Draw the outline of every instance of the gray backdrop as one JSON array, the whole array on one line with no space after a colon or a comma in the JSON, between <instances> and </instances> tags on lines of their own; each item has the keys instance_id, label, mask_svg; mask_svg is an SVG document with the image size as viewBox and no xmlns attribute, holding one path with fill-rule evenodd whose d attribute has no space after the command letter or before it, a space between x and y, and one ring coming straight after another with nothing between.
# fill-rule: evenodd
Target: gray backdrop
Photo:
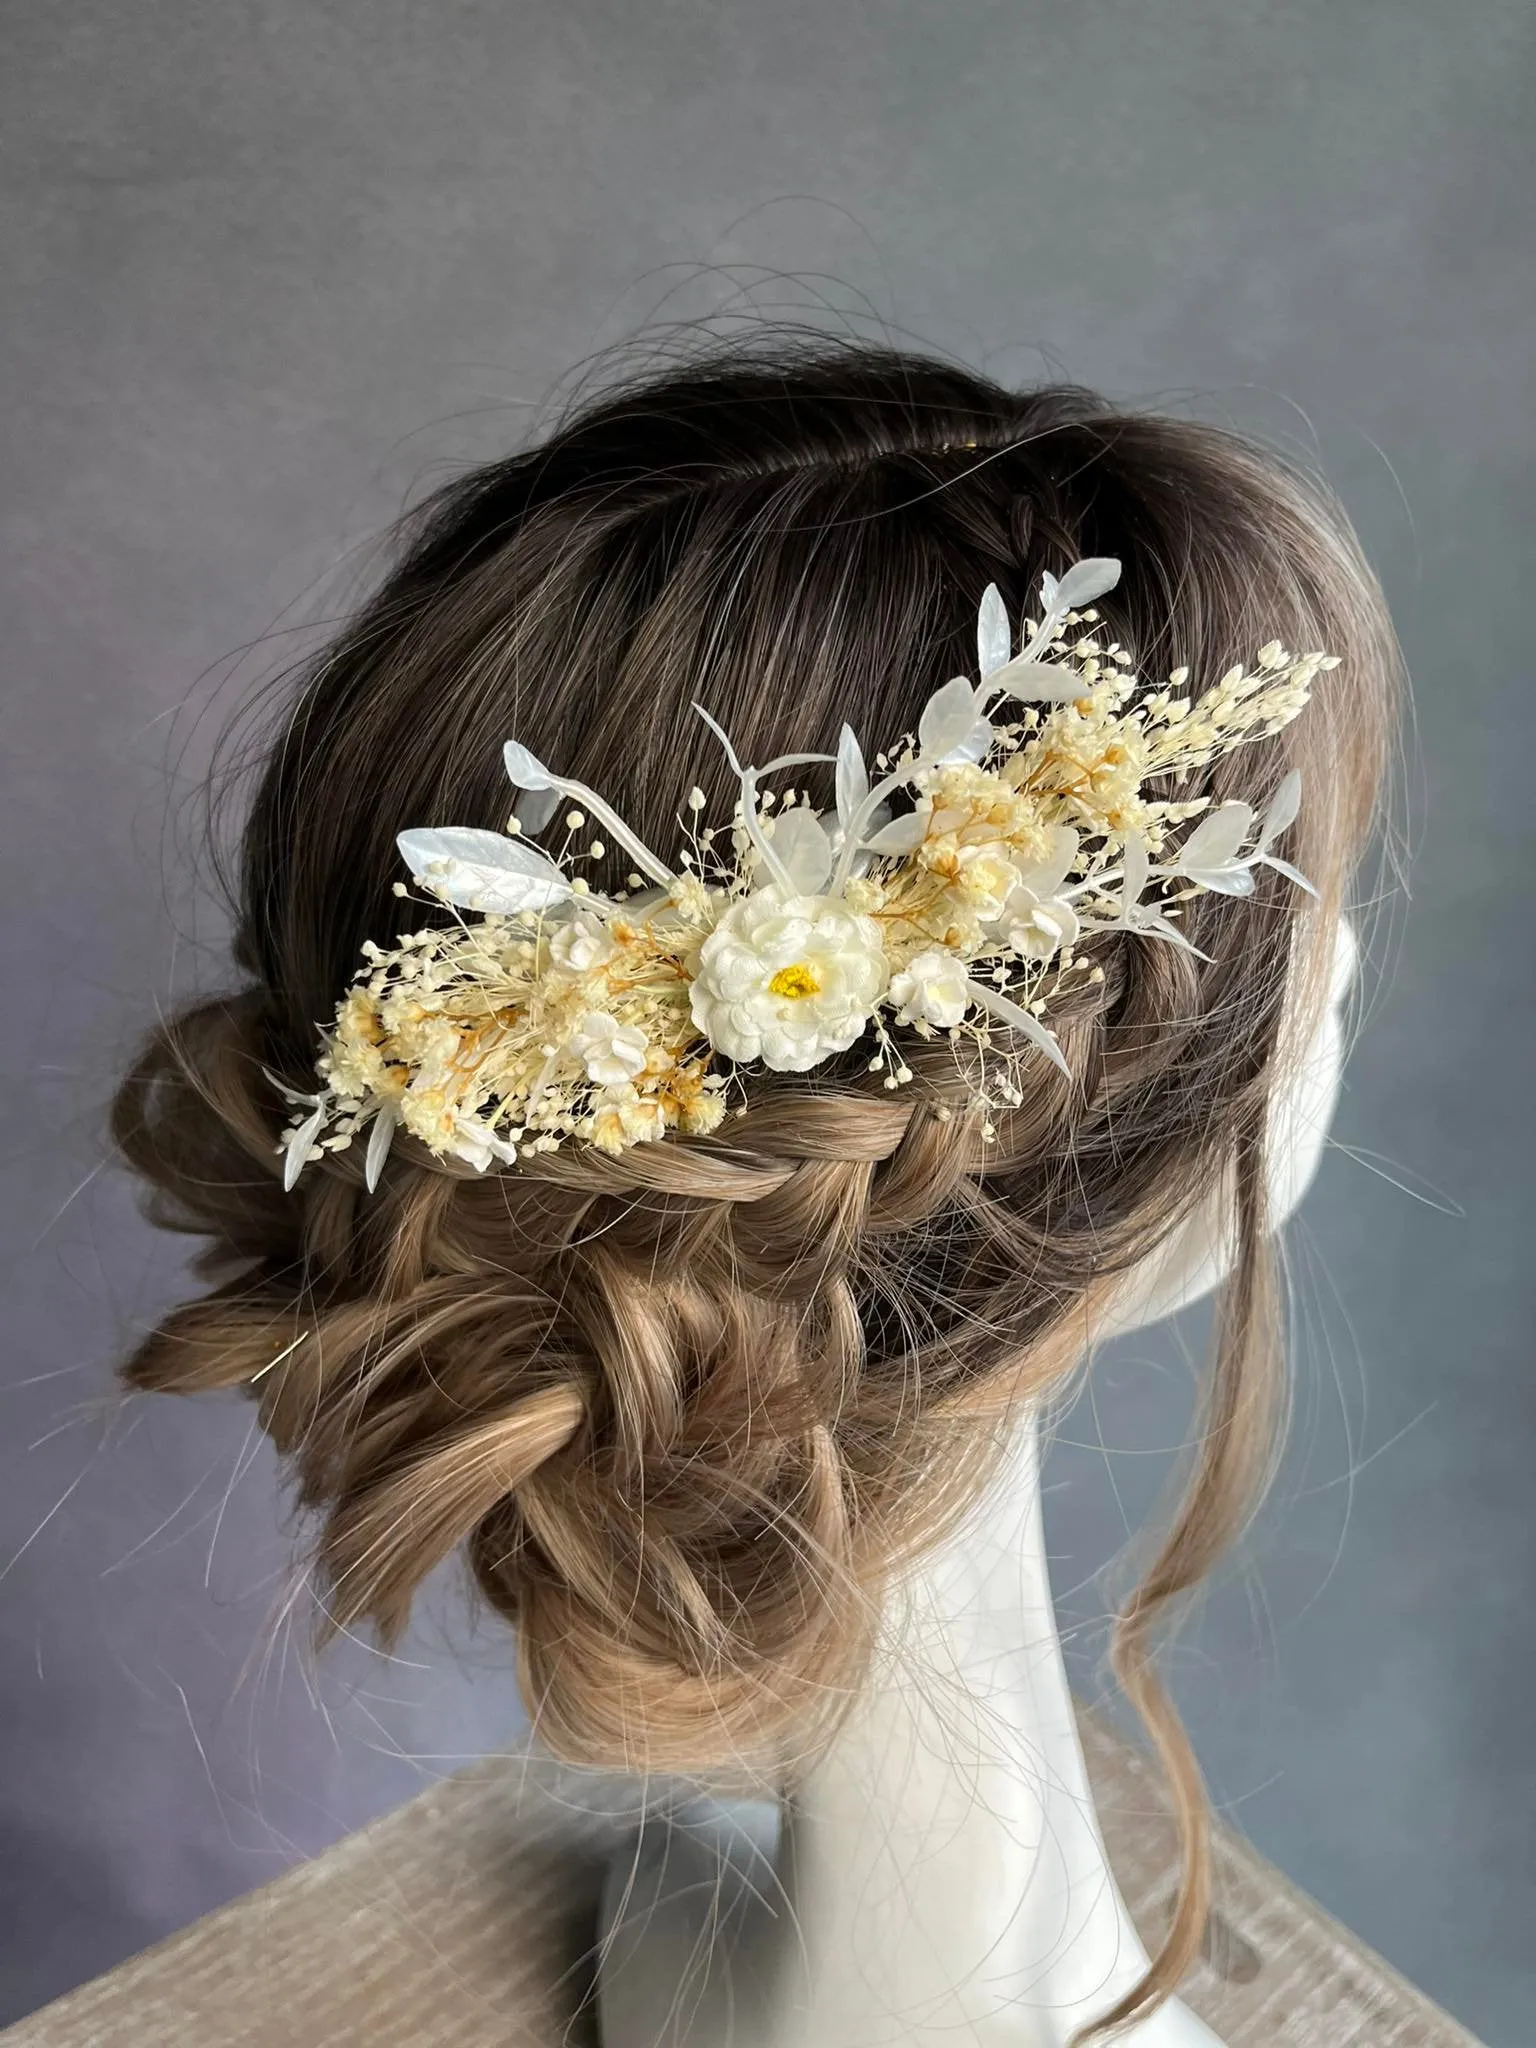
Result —
<instances>
[{"instance_id":1,"label":"gray backdrop","mask_svg":"<svg viewBox=\"0 0 1536 2048\"><path fill-rule=\"evenodd\" d=\"M1301 1296L1297 1449L1270 1514L1173 1662L1216 1794L1263 1849L1495 2045L1535 2040L1532 1920L1530 1158L1532 59L1536 19L1522 0L1077 0L775 0L307 0L11 0L3 23L3 542L5 1379L0 1545L0 2017L15 2015L346 1830L517 1726L505 1643L460 1629L446 1594L396 1665L351 1646L316 1672L287 1622L289 1542L271 1463L240 1403L116 1405L110 1360L180 1285L177 1248L154 1241L104 1157L101 1110L113 1069L156 1003L219 978L219 923L199 890L190 800L219 722L344 599L363 542L422 483L520 436L567 365L647 320L751 305L889 325L1022 380L1056 369L1125 397L1180 403L1317 453L1381 564L1417 676L1418 732L1405 777L1414 899L1393 898L1339 1137L1295 1240ZM1052 1534L1081 1677L1093 1685L1105 1565L1154 1498L1187 1416L1188 1374L1173 1343L1147 1338L1104 1364L1049 1473Z\"/></svg>"}]
</instances>

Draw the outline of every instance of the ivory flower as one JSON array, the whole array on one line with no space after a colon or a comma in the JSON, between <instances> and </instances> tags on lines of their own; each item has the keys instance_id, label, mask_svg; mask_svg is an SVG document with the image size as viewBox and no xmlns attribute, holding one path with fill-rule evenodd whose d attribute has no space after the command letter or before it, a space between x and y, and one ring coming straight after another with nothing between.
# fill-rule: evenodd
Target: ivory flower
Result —
<instances>
[{"instance_id":1,"label":"ivory flower","mask_svg":"<svg viewBox=\"0 0 1536 2048\"><path fill-rule=\"evenodd\" d=\"M516 1144L502 1138L469 1114L461 1114L454 1122L451 1133L443 1149L450 1155L459 1159L477 1171L484 1172L493 1162L509 1164L517 1157Z\"/></svg>"},{"instance_id":2,"label":"ivory flower","mask_svg":"<svg viewBox=\"0 0 1536 2048\"><path fill-rule=\"evenodd\" d=\"M625 1024L604 1012L588 1011L581 1018L570 1038L570 1050L583 1062L589 1079L603 1087L621 1086L643 1071L647 1063L648 1047L644 1033L634 1026Z\"/></svg>"},{"instance_id":3,"label":"ivory flower","mask_svg":"<svg viewBox=\"0 0 1536 2048\"><path fill-rule=\"evenodd\" d=\"M550 942L550 954L558 965L573 973L582 974L606 963L616 951L614 940L603 921L587 913L579 913L557 930Z\"/></svg>"},{"instance_id":4,"label":"ivory flower","mask_svg":"<svg viewBox=\"0 0 1536 2048\"><path fill-rule=\"evenodd\" d=\"M1037 899L1027 884L1021 883L1008 907L1012 919L1007 932L1008 943L1014 952L1024 959L1045 961L1074 944L1079 935L1080 922L1072 905L1058 898Z\"/></svg>"},{"instance_id":5,"label":"ivory flower","mask_svg":"<svg viewBox=\"0 0 1536 2048\"><path fill-rule=\"evenodd\" d=\"M737 1061L761 1060L776 1072L803 1072L856 1042L887 986L888 970L879 925L827 895L795 895L772 883L733 904L700 949L690 997L693 1020L716 1050Z\"/></svg>"},{"instance_id":6,"label":"ivory flower","mask_svg":"<svg viewBox=\"0 0 1536 2048\"><path fill-rule=\"evenodd\" d=\"M946 1030L962 1022L971 1001L965 964L953 953L934 947L915 956L891 981L888 998L895 1007L897 1025L920 1023Z\"/></svg>"},{"instance_id":7,"label":"ivory flower","mask_svg":"<svg viewBox=\"0 0 1536 2048\"><path fill-rule=\"evenodd\" d=\"M1061 893L1079 852L1078 834L1069 827L1058 827L1052 834L1051 852L1043 862L1019 874L1002 912L1007 943L1023 959L1045 962L1075 943L1080 933L1080 920L1071 903Z\"/></svg>"}]
</instances>

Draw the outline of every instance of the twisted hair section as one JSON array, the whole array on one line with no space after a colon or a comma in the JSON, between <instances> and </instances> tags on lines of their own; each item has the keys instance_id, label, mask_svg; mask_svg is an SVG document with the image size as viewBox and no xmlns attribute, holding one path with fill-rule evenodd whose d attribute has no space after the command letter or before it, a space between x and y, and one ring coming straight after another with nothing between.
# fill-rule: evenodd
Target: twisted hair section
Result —
<instances>
[{"instance_id":1,"label":"twisted hair section","mask_svg":"<svg viewBox=\"0 0 1536 2048\"><path fill-rule=\"evenodd\" d=\"M1312 482L1213 428L1117 411L1074 388L1015 394L954 367L865 349L739 354L588 405L537 448L450 485L409 524L395 572L296 687L261 767L243 835L235 953L244 985L162 1024L121 1086L115 1135L164 1223L196 1234L206 1292L148 1334L125 1370L142 1389L248 1388L313 1518L329 1623L399 1636L423 1576L461 1549L488 1604L516 1627L522 1689L544 1740L572 1758L640 1767L784 1769L814 1751L858 1690L891 1583L977 1503L1011 1414L1070 1375L1096 1305L1200 1206L1227 1190L1235 1249L1188 1487L1119 1626L1115 1665L1175 1785L1186 1860L1170 1929L1148 1975L1100 2025L1121 2026L1165 1997L1197 1950L1210 1886L1199 1772L1152 1665L1161 1628L1245 1523L1269 1468L1284 1402L1264 1204L1269 1107L1288 1053L1322 996L1333 923L1371 820L1397 667L1390 626L1343 517ZM718 813L731 792L691 704L705 702L753 759L828 745L842 721L897 735L939 679L968 668L978 592L994 581L1017 616L1043 571L1091 554L1125 563L1106 623L1149 677L1188 664L1196 691L1272 637L1342 656L1297 724L1212 770L1197 794L1262 801L1298 765L1308 790L1292 856L1321 888L1314 906L1269 876L1245 905L1211 894L1185 907L1196 956L1117 933L1094 941L1100 976L1052 1016L1071 1079L1041 1059L1021 1102L984 1134L954 1047L915 1043L910 1086L884 1091L858 1050L795 1082L758 1074L716 1137L637 1145L617 1159L572 1147L477 1176L400 1139L371 1197L354 1151L332 1153L285 1196L276 1146L286 1087L309 1086L316 1038L368 941L397 933L395 833L441 814L496 830L507 811L499 748L510 734L609 795L648 842L669 843L678 794L697 781Z\"/></svg>"}]
</instances>

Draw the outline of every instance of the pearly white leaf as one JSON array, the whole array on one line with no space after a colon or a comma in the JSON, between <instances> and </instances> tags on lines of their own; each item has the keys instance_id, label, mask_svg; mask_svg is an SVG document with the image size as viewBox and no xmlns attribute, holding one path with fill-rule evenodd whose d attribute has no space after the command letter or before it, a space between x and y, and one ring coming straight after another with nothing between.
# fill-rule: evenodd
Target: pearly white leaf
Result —
<instances>
[{"instance_id":1,"label":"pearly white leaf","mask_svg":"<svg viewBox=\"0 0 1536 2048\"><path fill-rule=\"evenodd\" d=\"M296 1185L315 1140L325 1120L326 1110L323 1105L313 1111L285 1142L285 1156L283 1180L284 1192L291 1192Z\"/></svg>"},{"instance_id":2,"label":"pearly white leaf","mask_svg":"<svg viewBox=\"0 0 1536 2048\"><path fill-rule=\"evenodd\" d=\"M1053 609L1079 610L1114 588L1120 580L1121 564L1117 558L1085 558L1071 566L1053 589L1048 600Z\"/></svg>"},{"instance_id":3,"label":"pearly white leaf","mask_svg":"<svg viewBox=\"0 0 1536 2048\"><path fill-rule=\"evenodd\" d=\"M370 1194L376 1190L398 1123L397 1111L390 1105L385 1105L376 1113L371 1129L365 1158L364 1175L366 1189Z\"/></svg>"},{"instance_id":4,"label":"pearly white leaf","mask_svg":"<svg viewBox=\"0 0 1536 2048\"><path fill-rule=\"evenodd\" d=\"M995 736L990 720L984 718L977 721L964 741L941 757L941 763L979 763L991 748Z\"/></svg>"},{"instance_id":5,"label":"pearly white leaf","mask_svg":"<svg viewBox=\"0 0 1536 2048\"><path fill-rule=\"evenodd\" d=\"M1251 868L1244 865L1233 865L1225 867L1197 870L1183 870L1189 877L1211 892L1237 897L1246 897L1254 892L1255 883Z\"/></svg>"},{"instance_id":6,"label":"pearly white leaf","mask_svg":"<svg viewBox=\"0 0 1536 2048\"><path fill-rule=\"evenodd\" d=\"M1021 656L992 674L988 679L987 692L988 697L1008 697L1022 701L1070 702L1085 694L1085 684L1077 670L1057 664L1044 663Z\"/></svg>"},{"instance_id":7,"label":"pearly white leaf","mask_svg":"<svg viewBox=\"0 0 1536 2048\"><path fill-rule=\"evenodd\" d=\"M975 1003L1028 1039L1047 1055L1069 1080L1074 1078L1055 1036L1039 1019L994 988L975 980L967 980L967 991Z\"/></svg>"},{"instance_id":8,"label":"pearly white leaf","mask_svg":"<svg viewBox=\"0 0 1536 2048\"><path fill-rule=\"evenodd\" d=\"M400 834L397 843L412 875L439 897L464 909L509 916L545 909L571 898L572 887L554 864L537 849L521 841L473 828L418 829Z\"/></svg>"},{"instance_id":9,"label":"pearly white leaf","mask_svg":"<svg viewBox=\"0 0 1536 2048\"><path fill-rule=\"evenodd\" d=\"M1041 598L1043 611L1048 612L1056 608L1058 584L1054 575L1047 571L1041 575Z\"/></svg>"},{"instance_id":10,"label":"pearly white leaf","mask_svg":"<svg viewBox=\"0 0 1536 2048\"><path fill-rule=\"evenodd\" d=\"M978 615L978 647L979 675L983 682L996 670L1008 662L1011 652L1011 633L1006 608L996 584L989 584L982 598Z\"/></svg>"},{"instance_id":11,"label":"pearly white leaf","mask_svg":"<svg viewBox=\"0 0 1536 2048\"><path fill-rule=\"evenodd\" d=\"M413 872L422 873L429 862L441 859L458 860L563 883L566 877L546 853L526 840L475 828L417 828L398 835L397 845Z\"/></svg>"},{"instance_id":12,"label":"pearly white leaf","mask_svg":"<svg viewBox=\"0 0 1536 2048\"><path fill-rule=\"evenodd\" d=\"M913 851L923 840L926 822L918 812L911 812L888 822L863 842L867 851L882 855L896 855Z\"/></svg>"},{"instance_id":13,"label":"pearly white leaf","mask_svg":"<svg viewBox=\"0 0 1536 2048\"><path fill-rule=\"evenodd\" d=\"M922 757L927 760L937 760L968 739L977 721L977 692L967 678L957 677L942 686L928 700L920 719L918 735Z\"/></svg>"},{"instance_id":14,"label":"pearly white leaf","mask_svg":"<svg viewBox=\"0 0 1536 2048\"><path fill-rule=\"evenodd\" d=\"M792 889L798 894L813 895L821 892L832 869L832 849L828 835L817 816L808 808L798 805L779 814L772 825L771 844Z\"/></svg>"},{"instance_id":15,"label":"pearly white leaf","mask_svg":"<svg viewBox=\"0 0 1536 2048\"><path fill-rule=\"evenodd\" d=\"M846 835L857 810L869 793L868 773L857 736L849 725L844 724L840 734L835 773L836 808L839 825Z\"/></svg>"},{"instance_id":16,"label":"pearly white leaf","mask_svg":"<svg viewBox=\"0 0 1536 2048\"><path fill-rule=\"evenodd\" d=\"M1315 885L1303 874L1291 864L1276 856L1269 854L1260 856L1261 864L1269 867L1312 896L1317 897L1319 893Z\"/></svg>"},{"instance_id":17,"label":"pearly white leaf","mask_svg":"<svg viewBox=\"0 0 1536 2048\"><path fill-rule=\"evenodd\" d=\"M527 790L542 790L558 788L558 780L525 746L515 741L507 741L504 746L504 763L509 778L517 787Z\"/></svg>"},{"instance_id":18,"label":"pearly white leaf","mask_svg":"<svg viewBox=\"0 0 1536 2048\"><path fill-rule=\"evenodd\" d=\"M1260 835L1260 846L1265 849L1294 822L1299 813L1301 800L1301 775L1299 770L1292 770L1281 782L1265 814Z\"/></svg>"},{"instance_id":19,"label":"pearly white leaf","mask_svg":"<svg viewBox=\"0 0 1536 2048\"><path fill-rule=\"evenodd\" d=\"M1209 962L1212 957L1193 945L1178 927L1157 910L1144 907L1139 910L1132 927L1139 935L1157 938L1170 942L1200 959Z\"/></svg>"},{"instance_id":20,"label":"pearly white leaf","mask_svg":"<svg viewBox=\"0 0 1536 2048\"><path fill-rule=\"evenodd\" d=\"M1177 872L1202 880L1207 872L1223 868L1234 859L1252 831L1254 816L1253 808L1245 802L1231 801L1205 816L1185 840L1173 864Z\"/></svg>"},{"instance_id":21,"label":"pearly white leaf","mask_svg":"<svg viewBox=\"0 0 1536 2048\"><path fill-rule=\"evenodd\" d=\"M315 1093L304 1093L293 1089L267 1067L263 1066L261 1070L264 1076L275 1091L291 1104L313 1108L318 1106L323 1098Z\"/></svg>"},{"instance_id":22,"label":"pearly white leaf","mask_svg":"<svg viewBox=\"0 0 1536 2048\"><path fill-rule=\"evenodd\" d=\"M529 835L543 832L553 819L560 805L560 791L551 785L537 790L522 790L513 807L520 825Z\"/></svg>"}]
</instances>

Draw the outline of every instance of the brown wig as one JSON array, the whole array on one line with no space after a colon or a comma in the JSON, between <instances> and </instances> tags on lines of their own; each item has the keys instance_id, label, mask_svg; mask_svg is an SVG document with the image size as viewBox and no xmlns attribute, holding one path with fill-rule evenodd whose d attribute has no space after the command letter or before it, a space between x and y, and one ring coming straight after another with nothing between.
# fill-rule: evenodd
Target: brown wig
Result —
<instances>
[{"instance_id":1,"label":"brown wig","mask_svg":"<svg viewBox=\"0 0 1536 2048\"><path fill-rule=\"evenodd\" d=\"M805 1756L858 1685L892 1576L978 1497L1004 1408L1062 1385L1094 1304L1218 1187L1231 1188L1236 1261L1219 1316L1194 1469L1169 1531L1117 1629L1115 1669L1154 1737L1179 1799L1186 1868L1171 1927L1148 1977L1099 2024L1115 2026L1166 1997L1199 1944L1209 1883L1196 1763L1150 1663L1153 1632L1245 1522L1271 1465L1283 1389L1265 1211L1267 1114L1296 1014L1317 1001L1346 879L1368 833L1389 727L1396 648L1378 591L1342 514L1313 482L1225 431L1116 409L1075 387L1014 393L963 369L890 352L802 344L730 354L588 403L540 445L441 489L409 523L395 570L299 682L245 823L235 956L245 984L159 1027L120 1089L114 1131L166 1223L202 1236L210 1294L172 1314L125 1367L139 1389L249 1388L311 1511L330 1622L398 1636L423 1575L462 1543L486 1601L516 1626L521 1686L543 1740L580 1761L689 1770ZM1211 767L1199 792L1262 801L1299 765L1306 797L1286 853L1320 885L1320 907L1267 871L1249 903L1209 894L1188 904L1184 929L1210 960L1115 932L1092 939L1102 976L1053 1018L1073 1080L1039 1058L1022 1102L985 1142L947 1045L894 1097L858 1050L797 1081L761 1076L720 1135L639 1145L617 1159L575 1146L479 1176L401 1139L368 1197L357 1149L329 1154L285 1195L277 1143L286 1109L268 1074L301 1091L364 941L394 942L397 832L442 818L498 829L509 807L500 748L509 735L603 791L646 840L669 843L679 793L698 782L717 813L735 791L691 704L705 702L752 759L908 728L928 691L970 663L978 596L993 581L1016 618L1050 572L1086 555L1124 562L1104 616L1149 679L1188 664L1196 692L1269 640L1342 656L1293 726Z\"/></svg>"}]
</instances>

